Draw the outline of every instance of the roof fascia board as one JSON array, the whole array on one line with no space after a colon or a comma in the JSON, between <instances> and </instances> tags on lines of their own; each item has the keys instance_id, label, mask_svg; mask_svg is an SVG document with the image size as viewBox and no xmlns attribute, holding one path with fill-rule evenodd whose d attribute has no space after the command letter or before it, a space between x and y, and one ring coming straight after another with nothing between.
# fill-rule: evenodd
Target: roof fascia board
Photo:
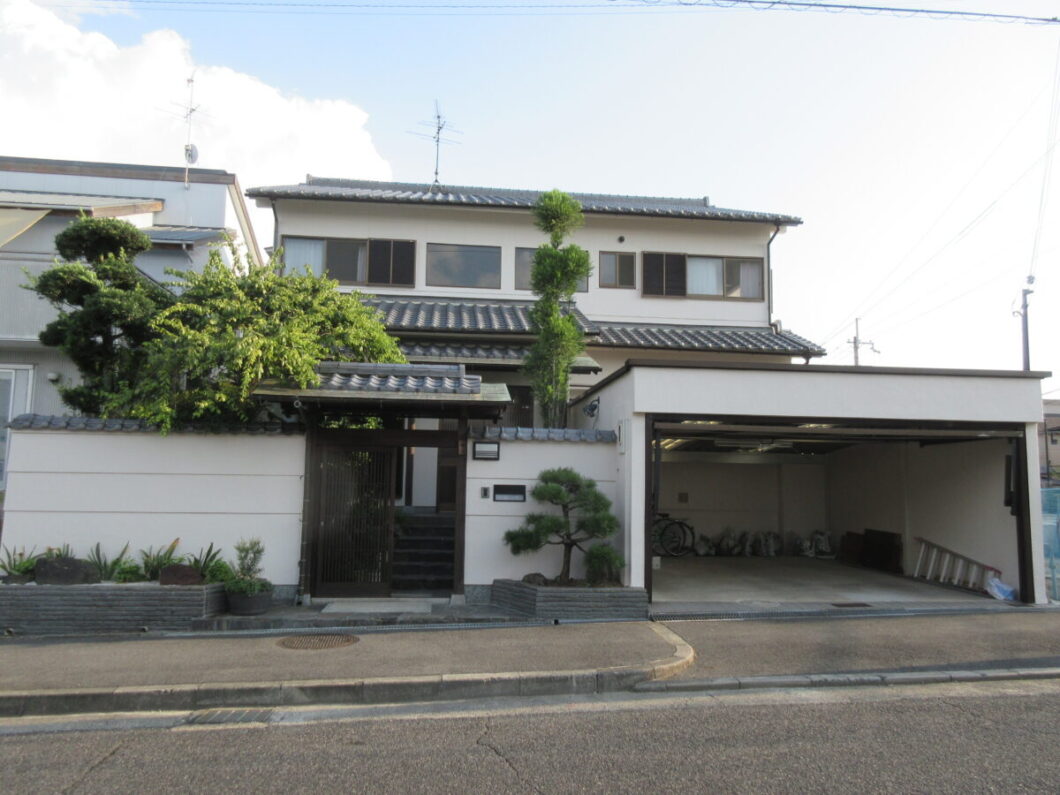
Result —
<instances>
[{"instance_id":1,"label":"roof fascia board","mask_svg":"<svg viewBox=\"0 0 1060 795\"><path fill-rule=\"evenodd\" d=\"M178 167L54 160L11 157L0 157L0 171L65 175L157 181L170 181L183 182L185 178L185 169ZM206 169L188 169L187 177L189 182L205 184L235 184L235 175L222 170Z\"/></svg>"},{"instance_id":2,"label":"roof fascia board","mask_svg":"<svg viewBox=\"0 0 1060 795\"><path fill-rule=\"evenodd\" d=\"M674 361L647 359L629 359L623 366L600 381L569 404L573 406L598 392L612 382L624 376L634 368L657 368L711 370L775 371L784 372L821 374L896 375L919 377L959 377L1045 379L1051 377L1052 373L1047 371L996 370L859 366L792 364L757 362L724 362L720 361L702 362Z\"/></svg>"}]
</instances>

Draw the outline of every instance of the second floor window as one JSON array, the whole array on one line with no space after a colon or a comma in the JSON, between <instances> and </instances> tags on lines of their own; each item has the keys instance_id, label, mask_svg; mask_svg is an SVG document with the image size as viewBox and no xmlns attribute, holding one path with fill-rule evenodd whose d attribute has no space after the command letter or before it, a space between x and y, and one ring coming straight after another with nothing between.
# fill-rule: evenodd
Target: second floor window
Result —
<instances>
[{"instance_id":1,"label":"second floor window","mask_svg":"<svg viewBox=\"0 0 1060 795\"><path fill-rule=\"evenodd\" d=\"M536 249L530 248L516 247L515 252L515 289L520 290L531 290L531 274L533 266L533 259ZM588 292L588 276L578 284L576 292Z\"/></svg>"},{"instance_id":2,"label":"second floor window","mask_svg":"<svg viewBox=\"0 0 1060 795\"><path fill-rule=\"evenodd\" d=\"M643 295L685 296L730 299L761 300L764 296L764 261L759 258L746 258L691 256L683 254L644 252L643 257Z\"/></svg>"},{"instance_id":3,"label":"second floor window","mask_svg":"<svg viewBox=\"0 0 1060 795\"><path fill-rule=\"evenodd\" d=\"M427 284L431 286L485 288L501 288L501 248L493 246L463 245L427 243Z\"/></svg>"},{"instance_id":4,"label":"second floor window","mask_svg":"<svg viewBox=\"0 0 1060 795\"><path fill-rule=\"evenodd\" d=\"M635 265L636 257L635 253L600 252L599 283L601 287L620 288L636 288L636 269Z\"/></svg>"},{"instance_id":5,"label":"second floor window","mask_svg":"<svg viewBox=\"0 0 1060 795\"><path fill-rule=\"evenodd\" d=\"M312 238L284 237L284 261L289 268L298 269L308 265L315 275L325 274L345 285L415 286L415 242L377 239Z\"/></svg>"}]
</instances>

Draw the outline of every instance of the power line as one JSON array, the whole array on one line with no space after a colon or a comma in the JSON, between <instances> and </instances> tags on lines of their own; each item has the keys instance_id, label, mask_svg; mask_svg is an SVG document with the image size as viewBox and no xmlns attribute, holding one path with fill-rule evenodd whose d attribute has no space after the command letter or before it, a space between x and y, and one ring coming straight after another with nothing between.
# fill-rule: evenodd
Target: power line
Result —
<instances>
[{"instance_id":1,"label":"power line","mask_svg":"<svg viewBox=\"0 0 1060 795\"><path fill-rule=\"evenodd\" d=\"M842 13L909 18L926 18L1034 25L1059 25L1060 18L989 12L818 2L807 0L608 0L592 3L524 2L499 3L495 2L401 3L372 2L303 2L256 0L102 0L94 3L51 3L55 7L74 9L113 9L138 7L205 12L222 12L238 10L248 13L330 14L363 13L380 15L513 14L536 12L548 15L628 13L633 10L679 12L702 10L742 10Z\"/></svg>"}]
</instances>

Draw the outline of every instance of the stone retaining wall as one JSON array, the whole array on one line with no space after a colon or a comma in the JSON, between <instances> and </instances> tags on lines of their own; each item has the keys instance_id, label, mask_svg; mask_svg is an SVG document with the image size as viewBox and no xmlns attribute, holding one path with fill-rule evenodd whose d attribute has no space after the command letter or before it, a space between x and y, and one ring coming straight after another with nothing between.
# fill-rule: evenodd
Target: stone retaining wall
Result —
<instances>
[{"instance_id":1,"label":"stone retaining wall","mask_svg":"<svg viewBox=\"0 0 1060 795\"><path fill-rule=\"evenodd\" d=\"M513 580L500 579L493 582L491 593L492 604L511 611L540 618L565 619L597 619L606 618L643 619L648 617L648 599L646 590L642 588L618 587L580 588L537 586Z\"/></svg>"},{"instance_id":2,"label":"stone retaining wall","mask_svg":"<svg viewBox=\"0 0 1060 795\"><path fill-rule=\"evenodd\" d=\"M44 585L0 585L0 631L19 635L79 634L190 629L192 620L224 613L227 604L223 585L215 584L200 586L162 586L155 584L108 584L58 586Z\"/></svg>"}]
</instances>

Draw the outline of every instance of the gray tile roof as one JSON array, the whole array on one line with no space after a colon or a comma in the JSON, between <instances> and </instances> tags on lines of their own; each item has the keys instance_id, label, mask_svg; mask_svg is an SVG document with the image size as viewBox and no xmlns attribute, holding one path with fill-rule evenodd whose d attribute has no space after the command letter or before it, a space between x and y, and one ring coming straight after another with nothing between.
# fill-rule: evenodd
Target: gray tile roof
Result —
<instances>
[{"instance_id":1,"label":"gray tile roof","mask_svg":"<svg viewBox=\"0 0 1060 795\"><path fill-rule=\"evenodd\" d=\"M459 341L421 341L415 340L400 342L401 350L410 361L439 362L459 362L468 365L487 365L517 368L523 364L529 351L529 345L509 344L466 344ZM603 368L589 356L581 355L576 358L572 366L573 372L597 372Z\"/></svg>"},{"instance_id":2,"label":"gray tile roof","mask_svg":"<svg viewBox=\"0 0 1060 795\"><path fill-rule=\"evenodd\" d=\"M317 369L320 375L319 389L352 392L380 392L417 394L478 395L481 391L481 376L465 374L463 365L425 365L344 363L326 362L320 364Z\"/></svg>"},{"instance_id":3,"label":"gray tile roof","mask_svg":"<svg viewBox=\"0 0 1060 795\"><path fill-rule=\"evenodd\" d=\"M530 312L534 301L446 298L434 297L376 296L364 299L367 304L377 307L383 313L383 322L392 333L419 332L532 334ZM595 334L598 328L574 306L571 311L584 333Z\"/></svg>"},{"instance_id":4,"label":"gray tile roof","mask_svg":"<svg viewBox=\"0 0 1060 795\"><path fill-rule=\"evenodd\" d=\"M469 428L469 438L490 441L548 441L598 443L617 443L617 434L612 430L536 428L486 426L482 428Z\"/></svg>"},{"instance_id":5,"label":"gray tile roof","mask_svg":"<svg viewBox=\"0 0 1060 795\"><path fill-rule=\"evenodd\" d=\"M588 341L591 346L707 351L788 355L795 356L822 356L827 352L818 345L787 331L775 331L770 327L730 327L663 324L611 323L599 322L600 333L598 337Z\"/></svg>"},{"instance_id":6,"label":"gray tile roof","mask_svg":"<svg viewBox=\"0 0 1060 795\"><path fill-rule=\"evenodd\" d=\"M309 174L304 184L252 188L246 192L251 198L296 199L471 206L498 208L529 209L537 200L541 191L462 186L444 186L436 188L429 184L386 182L315 177ZM587 213L652 216L693 219L772 223L786 225L799 225L802 220L792 215L730 209L711 206L704 197L678 198L572 193Z\"/></svg>"},{"instance_id":7,"label":"gray tile roof","mask_svg":"<svg viewBox=\"0 0 1060 795\"><path fill-rule=\"evenodd\" d=\"M228 231L224 228L214 227L181 226L167 225L155 225L142 230L150 238L153 243L174 243L178 244L199 242L222 239Z\"/></svg>"},{"instance_id":8,"label":"gray tile roof","mask_svg":"<svg viewBox=\"0 0 1060 795\"><path fill-rule=\"evenodd\" d=\"M140 419L56 416L35 414L23 414L13 419L6 427L16 430L49 430L124 433L158 433L158 427ZM171 433L207 433L230 434L275 434L300 432L304 429L297 425L274 422L275 423L251 423L240 425L192 424L173 427Z\"/></svg>"}]
</instances>

